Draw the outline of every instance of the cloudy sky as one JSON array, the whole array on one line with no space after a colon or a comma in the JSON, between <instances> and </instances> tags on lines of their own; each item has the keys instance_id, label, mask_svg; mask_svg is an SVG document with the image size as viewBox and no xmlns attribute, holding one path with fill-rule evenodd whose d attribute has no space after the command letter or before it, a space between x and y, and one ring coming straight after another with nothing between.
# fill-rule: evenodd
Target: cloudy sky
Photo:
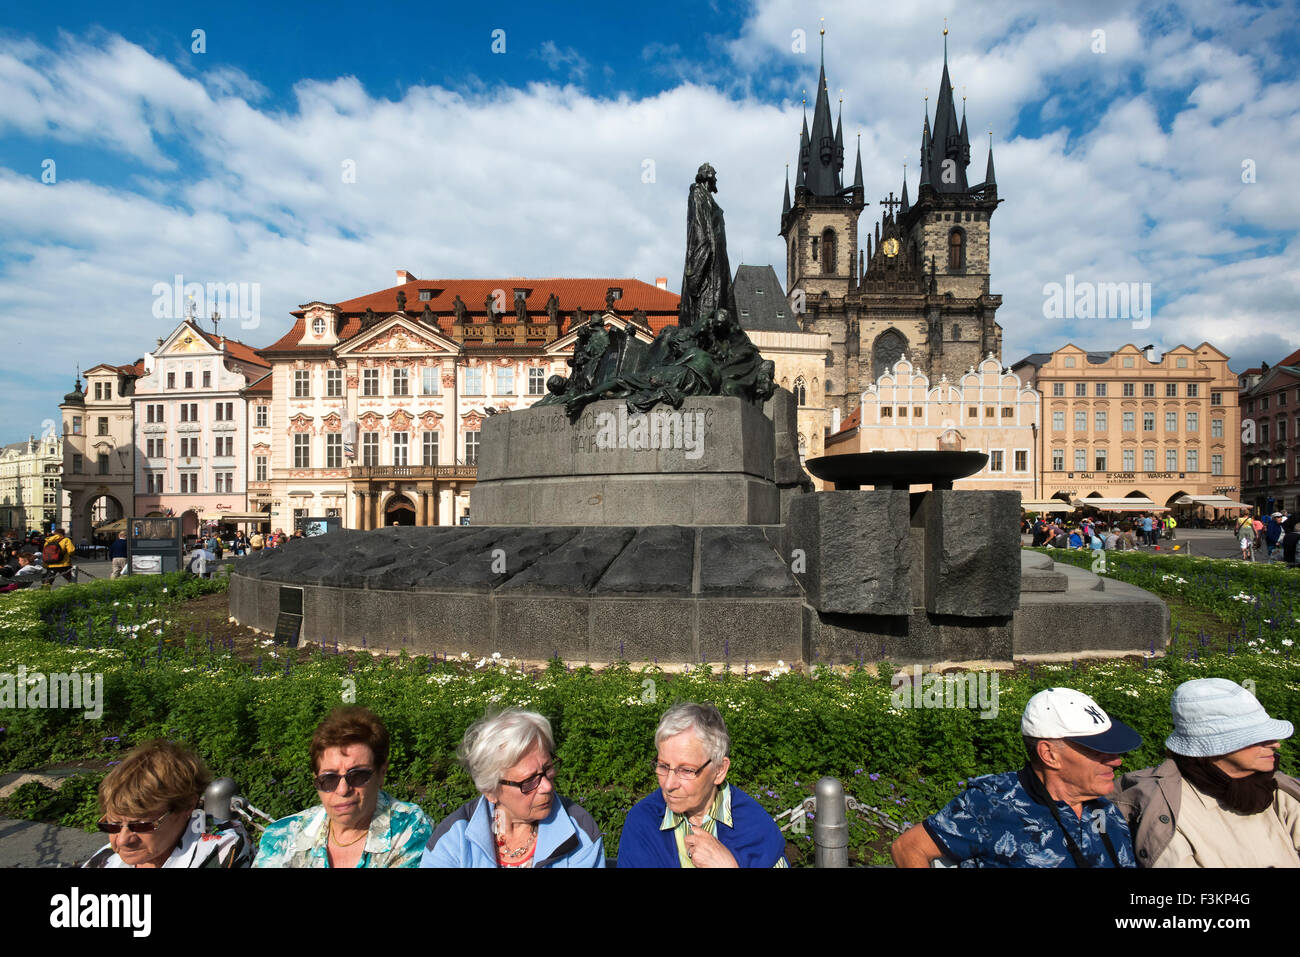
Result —
<instances>
[{"instance_id":1,"label":"cloudy sky","mask_svg":"<svg viewBox=\"0 0 1300 957\"><path fill-rule=\"evenodd\" d=\"M10 388L0 416L0 444L42 431L80 366L135 361L177 322L153 289L174 280L256 284L259 314L221 329L257 347L275 341L289 326L288 310L311 300L339 301L392 285L399 266L423 277L665 276L679 289L687 187L701 161L717 167L732 263L784 263L778 223L786 164L795 162L803 92L816 88L819 17L825 16L828 86L842 108L849 154L860 132L871 224L907 165L914 195L925 94L933 110L943 59L943 17L950 23L948 65L972 131L971 181L982 179L991 129L1002 205L993 220L993 291L1003 294L1004 362L1070 342L1093 349L1209 341L1230 355L1236 372L1299 347L1300 86L1294 61L1299 33L1295 3L1198 0L1158 3L824 3L818 12L799 2L483 5L312 3L293 9L233 1L187 9L147 0L122 6L71 2L25 5L0 25L0 320ZM1150 283L1154 314L1147 329L1128 318L1047 318L1044 286L1072 281Z\"/></svg>"}]
</instances>

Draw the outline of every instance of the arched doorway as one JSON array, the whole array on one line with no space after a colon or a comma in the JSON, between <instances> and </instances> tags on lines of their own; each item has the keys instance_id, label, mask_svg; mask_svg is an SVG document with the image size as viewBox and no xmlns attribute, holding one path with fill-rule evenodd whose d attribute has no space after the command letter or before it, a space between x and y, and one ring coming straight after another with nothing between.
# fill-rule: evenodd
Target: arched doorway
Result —
<instances>
[{"instance_id":1,"label":"arched doorway","mask_svg":"<svg viewBox=\"0 0 1300 957\"><path fill-rule=\"evenodd\" d=\"M884 331L875 341L872 348L872 374L875 379L888 372L892 371L894 365L904 354L907 348L907 340L897 329L891 328Z\"/></svg>"},{"instance_id":2,"label":"arched doorway","mask_svg":"<svg viewBox=\"0 0 1300 957\"><path fill-rule=\"evenodd\" d=\"M197 512L192 509L188 509L182 515L182 536L186 538L197 535L199 528L199 518Z\"/></svg>"},{"instance_id":3,"label":"arched doorway","mask_svg":"<svg viewBox=\"0 0 1300 957\"><path fill-rule=\"evenodd\" d=\"M411 526L415 525L416 514L414 505L407 496L401 493L394 493L386 502L384 508L384 526L396 525Z\"/></svg>"},{"instance_id":4,"label":"arched doorway","mask_svg":"<svg viewBox=\"0 0 1300 957\"><path fill-rule=\"evenodd\" d=\"M91 543L103 544L104 534L96 531L100 527L127 517L124 508L119 500L111 494L102 493L87 500L83 512L83 520L79 528L75 530L76 534L86 536Z\"/></svg>"}]
</instances>

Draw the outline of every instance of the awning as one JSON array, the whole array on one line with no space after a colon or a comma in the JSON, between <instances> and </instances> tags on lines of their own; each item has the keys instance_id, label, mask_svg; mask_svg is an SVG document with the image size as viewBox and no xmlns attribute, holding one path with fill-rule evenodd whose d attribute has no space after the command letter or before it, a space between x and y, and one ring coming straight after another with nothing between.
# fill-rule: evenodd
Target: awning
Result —
<instances>
[{"instance_id":1,"label":"awning","mask_svg":"<svg viewBox=\"0 0 1300 957\"><path fill-rule=\"evenodd\" d=\"M1076 507L1059 499L1051 499L1049 500L1021 500L1021 509L1029 512L1071 512Z\"/></svg>"},{"instance_id":2,"label":"awning","mask_svg":"<svg viewBox=\"0 0 1300 957\"><path fill-rule=\"evenodd\" d=\"M204 523L236 522L271 521L271 512L249 512L245 513L229 512L220 512L210 516L205 514Z\"/></svg>"},{"instance_id":3,"label":"awning","mask_svg":"<svg viewBox=\"0 0 1300 957\"><path fill-rule=\"evenodd\" d=\"M1189 505L1228 509L1250 509L1251 507L1222 495L1215 495L1195 496L1185 495L1175 500L1173 504L1185 506Z\"/></svg>"},{"instance_id":4,"label":"awning","mask_svg":"<svg viewBox=\"0 0 1300 957\"><path fill-rule=\"evenodd\" d=\"M1152 500L1142 497L1112 498L1103 498L1098 497L1072 500L1074 505L1082 507L1092 507L1101 511L1116 512L1139 511L1145 512L1152 511L1168 511L1168 508L1157 506Z\"/></svg>"},{"instance_id":5,"label":"awning","mask_svg":"<svg viewBox=\"0 0 1300 957\"><path fill-rule=\"evenodd\" d=\"M123 518L95 526L95 531L99 533L110 534L115 534L127 530L127 519Z\"/></svg>"}]
</instances>

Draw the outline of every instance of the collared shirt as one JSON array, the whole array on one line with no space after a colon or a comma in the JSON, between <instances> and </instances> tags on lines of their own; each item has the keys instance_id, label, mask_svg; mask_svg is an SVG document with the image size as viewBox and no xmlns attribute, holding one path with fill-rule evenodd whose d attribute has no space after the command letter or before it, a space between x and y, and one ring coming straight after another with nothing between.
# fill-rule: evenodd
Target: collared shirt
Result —
<instances>
[{"instance_id":1,"label":"collared shirt","mask_svg":"<svg viewBox=\"0 0 1300 957\"><path fill-rule=\"evenodd\" d=\"M177 846L162 865L163 868L249 868L252 858L252 844L242 824L232 821L219 821L197 808L192 814ZM110 843L94 854L82 867L88 868L126 868L134 865L125 864Z\"/></svg>"},{"instance_id":2,"label":"collared shirt","mask_svg":"<svg viewBox=\"0 0 1300 957\"><path fill-rule=\"evenodd\" d=\"M659 825L661 831L672 831L677 852L679 867L695 869L695 865L687 853L685 838L696 826L720 841L718 830L719 824L729 829L734 828L732 809L732 797L730 784L724 783L719 789L715 799L703 815L701 825L691 825L687 815L674 812L665 804L664 813ZM776 868L785 868L789 865L782 855L771 867Z\"/></svg>"},{"instance_id":3,"label":"collared shirt","mask_svg":"<svg viewBox=\"0 0 1300 957\"><path fill-rule=\"evenodd\" d=\"M432 833L432 824L421 808L414 804L396 801L381 790L360 858L355 866L359 868L417 867L424 848ZM328 839L328 815L322 804L274 822L267 827L261 839L254 867L323 868L330 867L327 849Z\"/></svg>"},{"instance_id":4,"label":"collared shirt","mask_svg":"<svg viewBox=\"0 0 1300 957\"><path fill-rule=\"evenodd\" d=\"M1085 860L1093 867L1115 867L1102 838L1103 831L1108 835L1120 867L1136 867L1128 825L1122 814L1111 802L1101 798L1085 802L1081 819L1066 802L1056 801L1057 816L1036 796L1025 776L1032 771L1024 770L972 778L966 791L922 823L944 855L959 861L962 867L1076 867L1062 827L1068 832Z\"/></svg>"}]
</instances>

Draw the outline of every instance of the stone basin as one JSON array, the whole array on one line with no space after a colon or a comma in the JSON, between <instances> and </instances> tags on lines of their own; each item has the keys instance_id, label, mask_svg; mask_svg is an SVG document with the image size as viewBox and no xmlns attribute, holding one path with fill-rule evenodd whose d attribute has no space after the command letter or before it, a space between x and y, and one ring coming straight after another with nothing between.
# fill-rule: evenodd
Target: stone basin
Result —
<instances>
[{"instance_id":1,"label":"stone basin","mask_svg":"<svg viewBox=\"0 0 1300 957\"><path fill-rule=\"evenodd\" d=\"M974 474L984 467L988 459L987 453L971 451L939 451L920 450L910 451L856 453L816 457L805 461L805 469L818 478L833 483L836 491L858 490L864 485L907 491L911 486L928 484L934 489L951 489L954 481Z\"/></svg>"}]
</instances>

